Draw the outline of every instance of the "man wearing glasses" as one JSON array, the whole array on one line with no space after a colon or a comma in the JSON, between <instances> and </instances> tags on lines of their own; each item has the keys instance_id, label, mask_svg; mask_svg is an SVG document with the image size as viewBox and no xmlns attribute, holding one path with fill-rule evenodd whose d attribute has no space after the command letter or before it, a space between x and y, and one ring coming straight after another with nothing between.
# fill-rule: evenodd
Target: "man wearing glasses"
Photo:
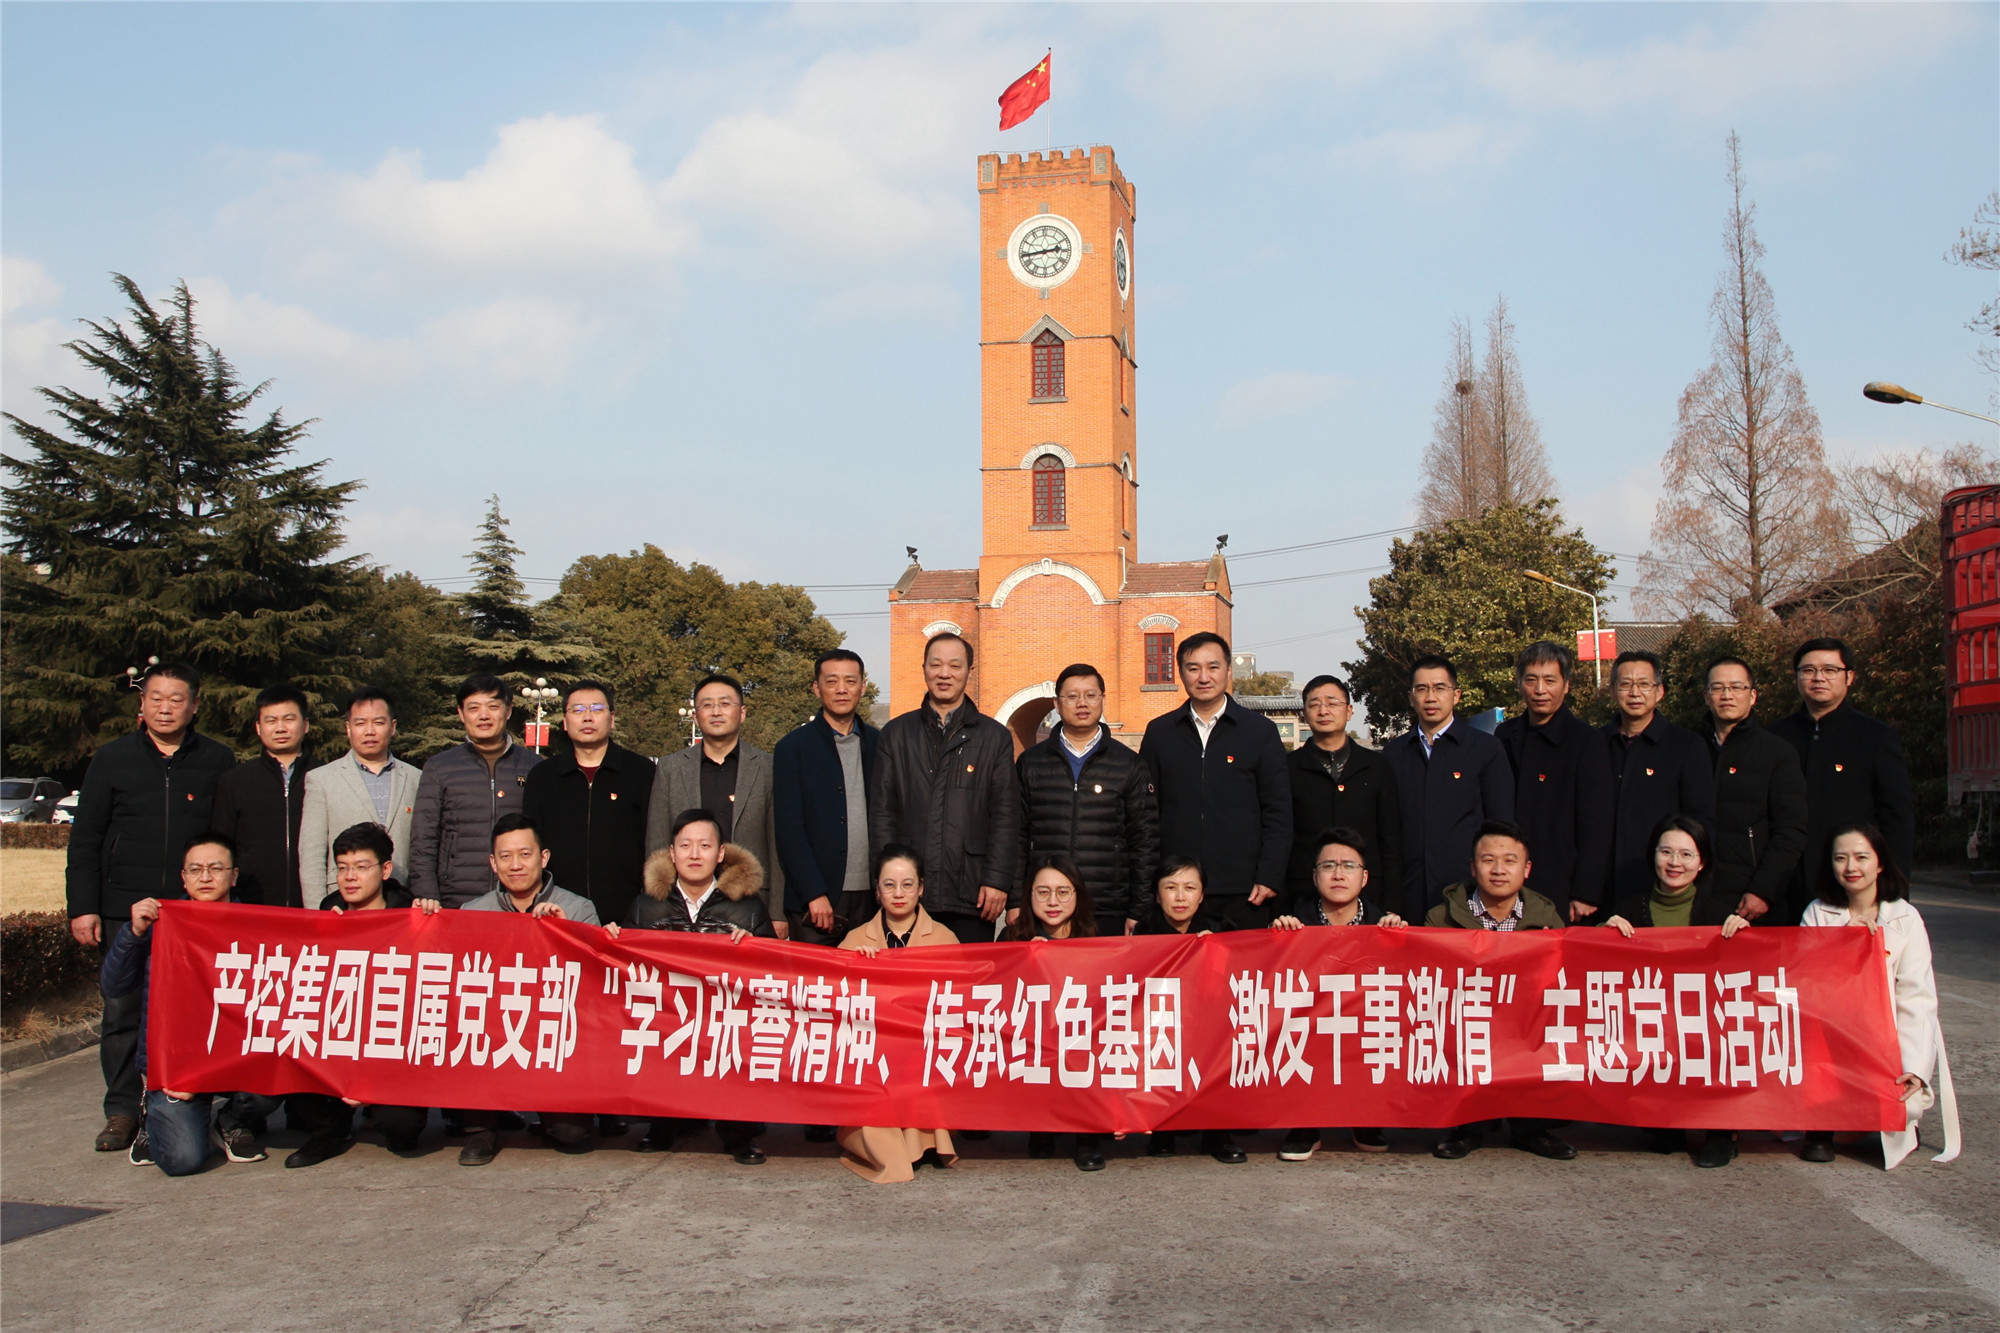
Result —
<instances>
[{"instance_id":1,"label":"man wearing glasses","mask_svg":"<svg viewBox=\"0 0 2000 1333\"><path fill-rule=\"evenodd\" d=\"M1836 637L1807 640L1795 650L1793 663L1802 704L1796 712L1772 725L1771 733L1790 743L1800 758L1806 781L1809 819L1803 860L1793 877L1785 924L1794 924L1830 869L1830 833L1848 822L1868 822L1882 830L1890 857L1907 875L1914 867L1915 814L1913 793L1899 738L1891 727L1850 707L1847 700L1855 675L1848 646Z\"/></svg>"},{"instance_id":2,"label":"man wearing glasses","mask_svg":"<svg viewBox=\"0 0 2000 1333\"><path fill-rule=\"evenodd\" d=\"M1664 674L1660 658L1649 652L1634 651L1619 654L1612 672L1617 720L1602 729L1610 752L1615 804L1608 902L1619 902L1648 893L1654 877L1652 834L1660 819L1669 814L1685 815L1714 827L1714 770L1700 738L1668 721L1657 712L1664 696Z\"/></svg>"},{"instance_id":3,"label":"man wearing glasses","mask_svg":"<svg viewBox=\"0 0 2000 1333\"><path fill-rule=\"evenodd\" d=\"M1411 666L1409 697L1414 727L1385 746L1382 753L1396 781L1403 824L1403 882L1400 900L1393 888L1384 892L1383 905L1409 920L1418 921L1443 901L1447 887L1463 881L1474 852L1478 831L1487 821L1511 821L1514 816L1513 778L1507 756L1497 739L1455 718L1461 696L1454 664L1439 655L1420 656Z\"/></svg>"},{"instance_id":4,"label":"man wearing glasses","mask_svg":"<svg viewBox=\"0 0 2000 1333\"><path fill-rule=\"evenodd\" d=\"M614 689L605 683L586 679L570 686L565 694L561 725L569 743L568 753L547 759L528 772L523 808L550 854L548 868L555 882L593 902L600 921L621 921L642 887L646 827L656 770L652 761L614 742Z\"/></svg>"},{"instance_id":5,"label":"man wearing glasses","mask_svg":"<svg viewBox=\"0 0 2000 1333\"><path fill-rule=\"evenodd\" d=\"M1789 744L1761 726L1753 716L1758 697L1749 666L1740 658L1723 655L1708 665L1704 695L1712 724L1707 741L1714 771L1716 820L1713 833L1715 894L1718 903L1733 903L1733 913L1753 923L1793 924L1787 912L1791 882L1805 844L1808 819L1807 788L1797 755Z\"/></svg>"}]
</instances>

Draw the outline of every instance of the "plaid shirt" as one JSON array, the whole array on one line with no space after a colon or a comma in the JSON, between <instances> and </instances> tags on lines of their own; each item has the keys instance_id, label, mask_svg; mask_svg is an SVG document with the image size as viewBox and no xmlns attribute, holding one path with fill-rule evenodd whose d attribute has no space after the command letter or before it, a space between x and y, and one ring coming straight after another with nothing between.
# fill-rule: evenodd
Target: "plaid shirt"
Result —
<instances>
[{"instance_id":1,"label":"plaid shirt","mask_svg":"<svg viewBox=\"0 0 2000 1333\"><path fill-rule=\"evenodd\" d=\"M1515 931L1524 916L1524 900L1520 895L1516 896L1511 910L1505 918L1497 918L1491 915L1476 888L1469 894L1469 904L1472 915L1483 929L1499 931Z\"/></svg>"}]
</instances>

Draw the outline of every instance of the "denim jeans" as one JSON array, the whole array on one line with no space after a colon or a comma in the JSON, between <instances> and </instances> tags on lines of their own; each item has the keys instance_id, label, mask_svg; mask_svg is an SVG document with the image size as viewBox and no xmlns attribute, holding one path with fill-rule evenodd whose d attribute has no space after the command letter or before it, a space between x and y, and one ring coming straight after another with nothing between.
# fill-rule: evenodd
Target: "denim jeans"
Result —
<instances>
[{"instance_id":1,"label":"denim jeans","mask_svg":"<svg viewBox=\"0 0 2000 1333\"><path fill-rule=\"evenodd\" d=\"M282 1099L247 1093L225 1094L197 1094L185 1101L175 1100L160 1090L146 1092L144 1125L155 1164L169 1176L187 1176L201 1169L209 1154L210 1119L219 1099L223 1105L217 1118L220 1129L237 1128L250 1119L270 1116L282 1103Z\"/></svg>"}]
</instances>

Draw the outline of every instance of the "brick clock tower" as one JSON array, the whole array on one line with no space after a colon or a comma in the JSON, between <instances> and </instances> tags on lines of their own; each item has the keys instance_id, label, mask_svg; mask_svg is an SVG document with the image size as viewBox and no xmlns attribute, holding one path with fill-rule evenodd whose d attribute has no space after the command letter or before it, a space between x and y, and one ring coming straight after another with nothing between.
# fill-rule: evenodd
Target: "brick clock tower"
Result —
<instances>
[{"instance_id":1,"label":"brick clock tower","mask_svg":"<svg viewBox=\"0 0 2000 1333\"><path fill-rule=\"evenodd\" d=\"M954 629L976 646L973 694L980 708L1013 729L1019 749L1047 732L1057 673L1070 662L1091 662L1107 679L1106 720L1118 738L1135 747L1147 722L1182 702L1171 649L1180 638L1202 630L1230 633L1231 600L1224 558L1146 564L1138 560L1138 455L1135 426L1135 194L1108 146L1058 154L984 155L977 162L980 214L983 551L977 569L924 570L914 559L891 592L890 710L898 715L922 704L922 644L939 630Z\"/></svg>"}]
</instances>

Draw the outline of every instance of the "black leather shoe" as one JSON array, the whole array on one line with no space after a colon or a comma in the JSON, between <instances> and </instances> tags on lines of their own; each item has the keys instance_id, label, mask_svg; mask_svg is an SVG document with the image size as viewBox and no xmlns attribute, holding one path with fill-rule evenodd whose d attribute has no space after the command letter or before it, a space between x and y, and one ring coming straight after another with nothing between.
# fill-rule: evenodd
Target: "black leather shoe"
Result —
<instances>
[{"instance_id":1,"label":"black leather shoe","mask_svg":"<svg viewBox=\"0 0 2000 1333\"><path fill-rule=\"evenodd\" d=\"M418 1150L420 1139L419 1135L412 1135L405 1138L391 1138L386 1141L386 1146L389 1151L400 1156L412 1154Z\"/></svg>"},{"instance_id":2,"label":"black leather shoe","mask_svg":"<svg viewBox=\"0 0 2000 1333\"><path fill-rule=\"evenodd\" d=\"M1829 1163L1835 1160L1834 1146L1830 1137L1818 1138L1809 1136L1800 1154L1801 1161L1817 1163Z\"/></svg>"},{"instance_id":3,"label":"black leather shoe","mask_svg":"<svg viewBox=\"0 0 2000 1333\"><path fill-rule=\"evenodd\" d=\"M1467 1135L1449 1134L1438 1142L1433 1149L1433 1157L1446 1160L1458 1160L1466 1157L1479 1145Z\"/></svg>"},{"instance_id":4,"label":"black leather shoe","mask_svg":"<svg viewBox=\"0 0 2000 1333\"><path fill-rule=\"evenodd\" d=\"M835 1136L834 1127L829 1125L807 1125L804 1131L804 1137L807 1142L821 1144L834 1142Z\"/></svg>"},{"instance_id":5,"label":"black leather shoe","mask_svg":"<svg viewBox=\"0 0 2000 1333\"><path fill-rule=\"evenodd\" d=\"M568 1152L581 1152L590 1150L592 1134L587 1126L567 1121L543 1122L544 1135L558 1146L560 1150Z\"/></svg>"},{"instance_id":6,"label":"black leather shoe","mask_svg":"<svg viewBox=\"0 0 2000 1333\"><path fill-rule=\"evenodd\" d=\"M1549 1130L1541 1129L1525 1135L1515 1137L1512 1141L1513 1147L1550 1160L1571 1160L1577 1156L1575 1148Z\"/></svg>"},{"instance_id":7,"label":"black leather shoe","mask_svg":"<svg viewBox=\"0 0 2000 1333\"><path fill-rule=\"evenodd\" d=\"M733 1160L738 1164L747 1166L764 1164L766 1156L754 1141L736 1145L730 1149Z\"/></svg>"},{"instance_id":8,"label":"black leather shoe","mask_svg":"<svg viewBox=\"0 0 2000 1333\"><path fill-rule=\"evenodd\" d=\"M1145 1152L1148 1157L1168 1157L1177 1155L1176 1136L1169 1133L1153 1133L1148 1136L1148 1141Z\"/></svg>"},{"instance_id":9,"label":"black leather shoe","mask_svg":"<svg viewBox=\"0 0 2000 1333\"><path fill-rule=\"evenodd\" d=\"M312 1138L284 1159L285 1168L308 1168L342 1154L352 1145L353 1139L344 1136L337 1139L326 1139Z\"/></svg>"},{"instance_id":10,"label":"black leather shoe","mask_svg":"<svg viewBox=\"0 0 2000 1333\"><path fill-rule=\"evenodd\" d=\"M1734 1135L1720 1131L1711 1131L1702 1146L1694 1155L1694 1165L1703 1168L1718 1168L1728 1165L1738 1155Z\"/></svg>"},{"instance_id":11,"label":"black leather shoe","mask_svg":"<svg viewBox=\"0 0 2000 1333\"><path fill-rule=\"evenodd\" d=\"M509 1111L498 1112L495 1118L495 1126L497 1130L516 1131L526 1128L527 1122L517 1113Z\"/></svg>"},{"instance_id":12,"label":"black leather shoe","mask_svg":"<svg viewBox=\"0 0 2000 1333\"><path fill-rule=\"evenodd\" d=\"M1243 1149L1226 1136L1208 1145L1209 1154L1217 1161L1224 1164L1241 1164L1247 1162L1247 1155Z\"/></svg>"},{"instance_id":13,"label":"black leather shoe","mask_svg":"<svg viewBox=\"0 0 2000 1333\"><path fill-rule=\"evenodd\" d=\"M1030 1132L1028 1144L1028 1154L1033 1159L1046 1159L1054 1156L1055 1146L1055 1134L1046 1132Z\"/></svg>"},{"instance_id":14,"label":"black leather shoe","mask_svg":"<svg viewBox=\"0 0 2000 1333\"><path fill-rule=\"evenodd\" d=\"M1645 1133L1647 1151L1662 1155L1669 1155L1687 1150L1687 1141L1685 1131L1677 1129L1647 1129Z\"/></svg>"},{"instance_id":15,"label":"black leather shoe","mask_svg":"<svg viewBox=\"0 0 2000 1333\"><path fill-rule=\"evenodd\" d=\"M1076 1168L1084 1172L1093 1172L1105 1169L1106 1161L1101 1151L1094 1147L1077 1149L1074 1155Z\"/></svg>"},{"instance_id":16,"label":"black leather shoe","mask_svg":"<svg viewBox=\"0 0 2000 1333\"><path fill-rule=\"evenodd\" d=\"M629 1123L625 1118L599 1114L597 1118L597 1131L599 1136L607 1138L618 1138L628 1134L630 1127Z\"/></svg>"},{"instance_id":17,"label":"black leather shoe","mask_svg":"<svg viewBox=\"0 0 2000 1333\"><path fill-rule=\"evenodd\" d=\"M496 1130L477 1130L467 1132L466 1141L458 1157L458 1164L465 1166L482 1166L493 1161L499 1150Z\"/></svg>"}]
</instances>

